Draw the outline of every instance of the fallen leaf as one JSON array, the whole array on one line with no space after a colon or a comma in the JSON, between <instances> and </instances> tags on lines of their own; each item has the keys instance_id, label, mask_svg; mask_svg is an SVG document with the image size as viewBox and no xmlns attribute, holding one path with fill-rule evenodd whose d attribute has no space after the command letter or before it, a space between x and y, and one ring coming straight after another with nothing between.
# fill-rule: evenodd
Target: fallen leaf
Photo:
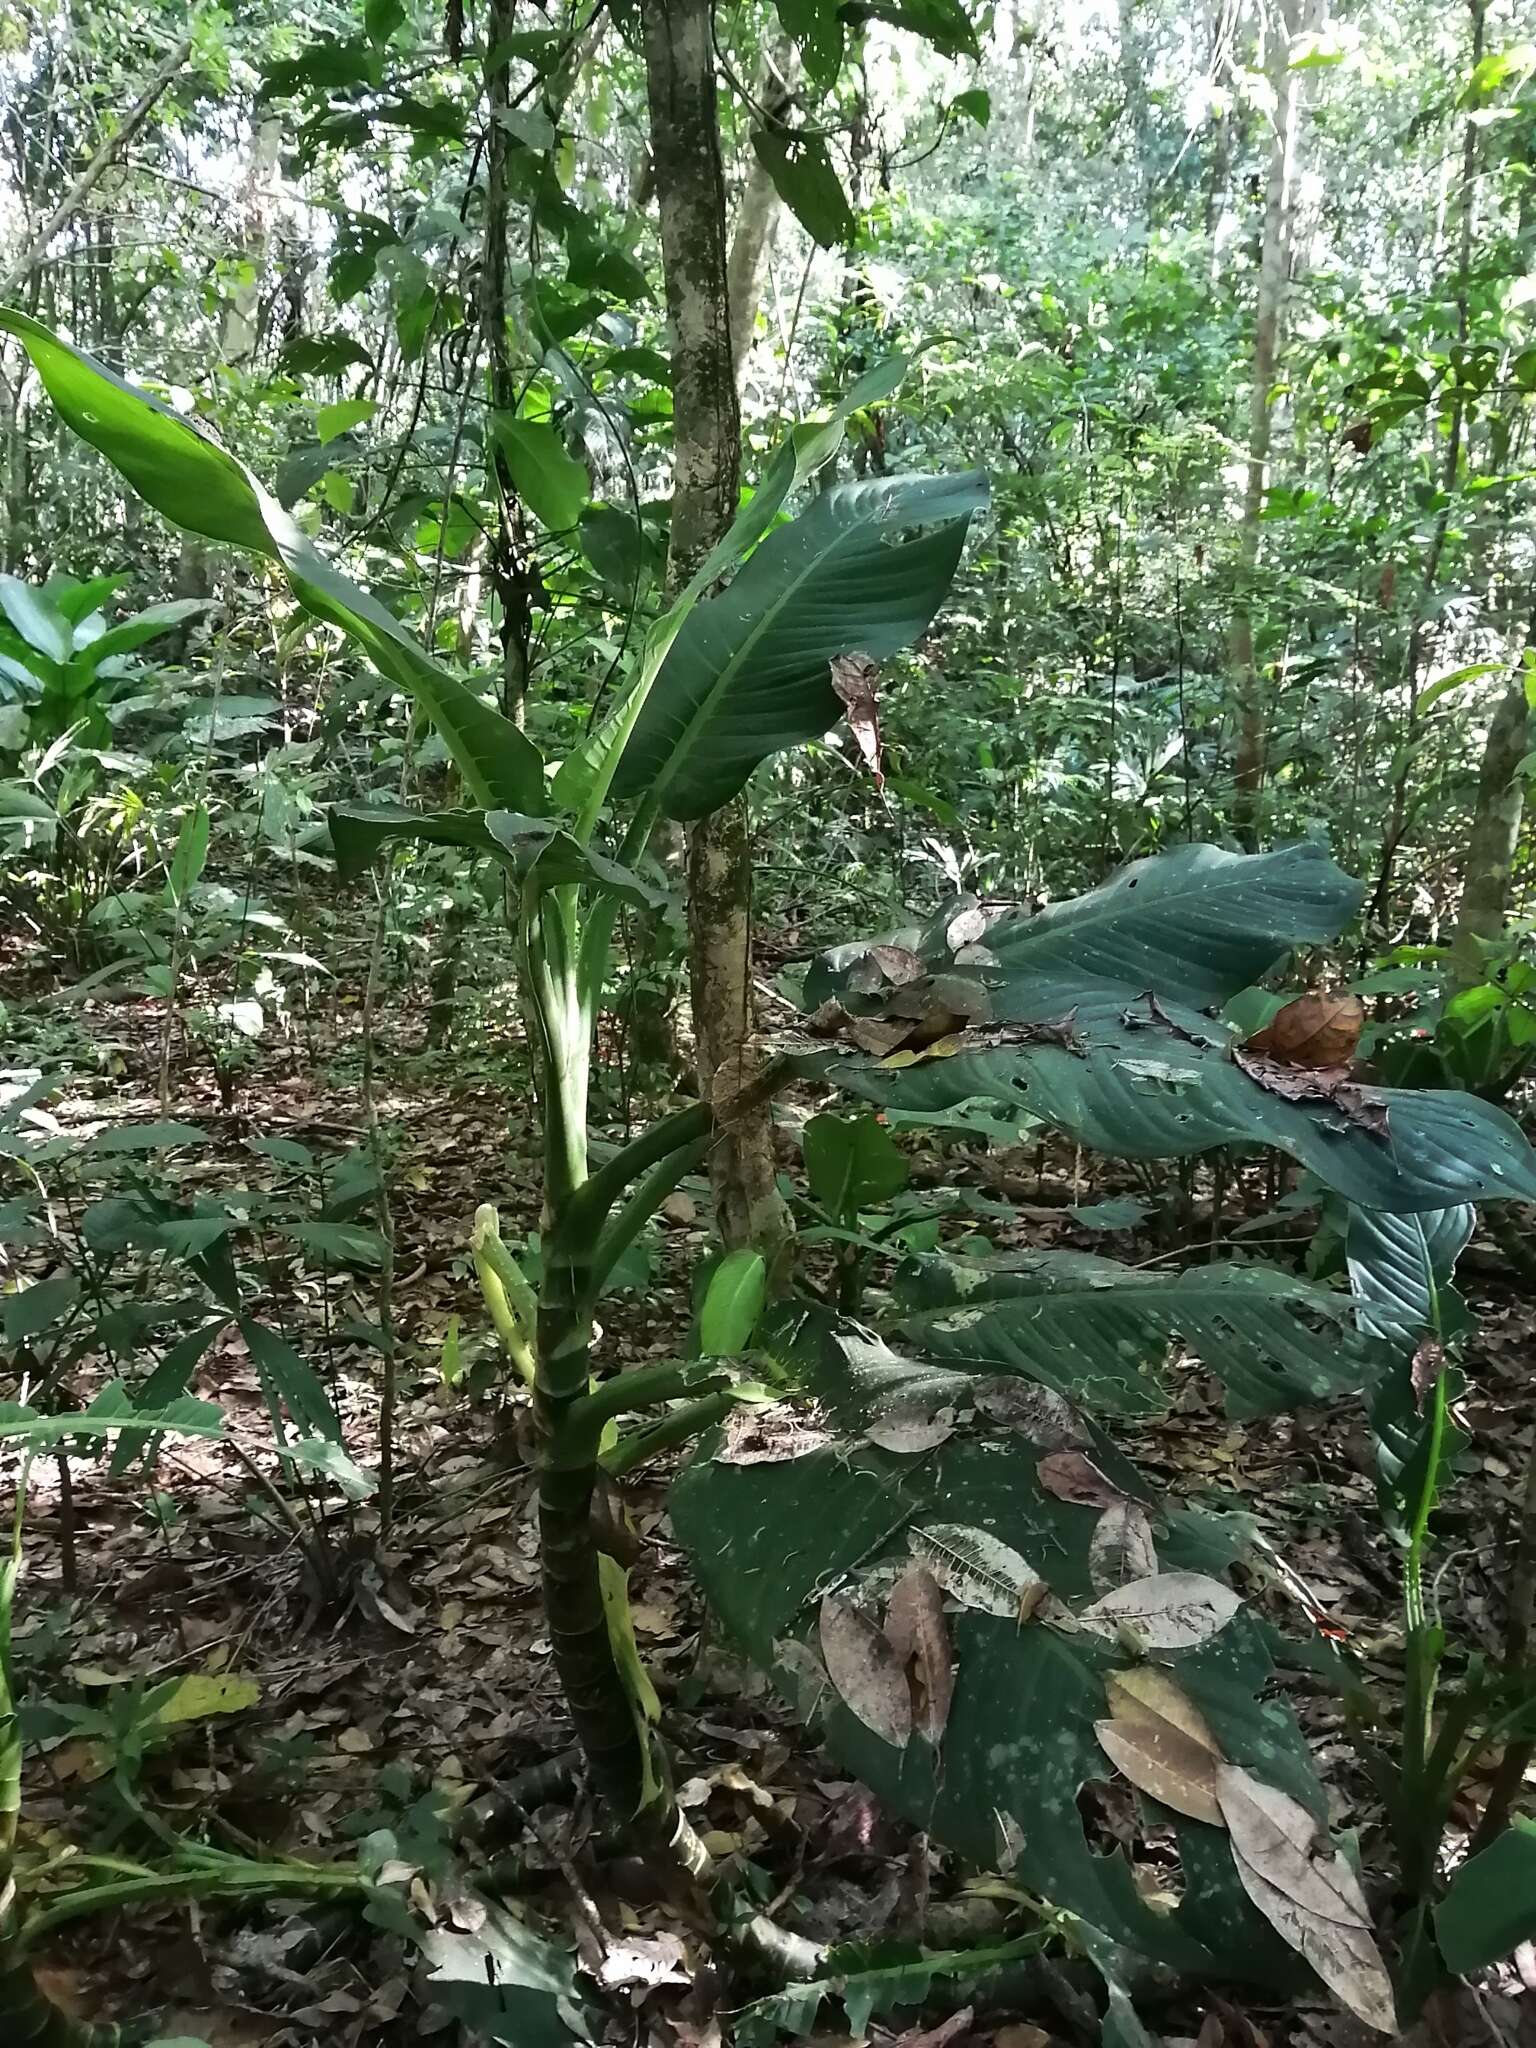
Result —
<instances>
[{"instance_id":1,"label":"fallen leaf","mask_svg":"<svg viewBox=\"0 0 1536 2048\"><path fill-rule=\"evenodd\" d=\"M1246 1041L1246 1051L1292 1066L1320 1069L1346 1068L1354 1058L1365 1020L1365 1005L1359 996L1342 994L1308 994L1284 1004L1266 1026Z\"/></svg>"},{"instance_id":2,"label":"fallen leaf","mask_svg":"<svg viewBox=\"0 0 1536 2048\"><path fill-rule=\"evenodd\" d=\"M858 1606L831 1593L822 1601L819 1623L820 1648L830 1682L849 1710L879 1737L896 1748L905 1748L912 1732L911 1698L906 1673L897 1653L878 1626Z\"/></svg>"},{"instance_id":3,"label":"fallen leaf","mask_svg":"<svg viewBox=\"0 0 1536 2048\"><path fill-rule=\"evenodd\" d=\"M923 1564L915 1562L906 1569L892 1591L886 1611L885 1633L908 1678L914 1728L936 1748L941 1743L952 1703L954 1687L953 1653L940 1584Z\"/></svg>"},{"instance_id":4,"label":"fallen leaf","mask_svg":"<svg viewBox=\"0 0 1536 2048\"><path fill-rule=\"evenodd\" d=\"M1044 1450L1051 1451L1078 1447L1089 1439L1082 1419L1069 1402L1056 1391L1011 1375L1001 1375L973 1382L972 1397L978 1413L990 1421L1025 1435Z\"/></svg>"},{"instance_id":5,"label":"fallen leaf","mask_svg":"<svg viewBox=\"0 0 1536 2048\"><path fill-rule=\"evenodd\" d=\"M1420 1341L1414 1352L1411 1363L1411 1382L1417 1405L1421 1408L1426 1398L1433 1389L1446 1365L1446 1356L1443 1346L1436 1340L1427 1336Z\"/></svg>"},{"instance_id":6,"label":"fallen leaf","mask_svg":"<svg viewBox=\"0 0 1536 2048\"><path fill-rule=\"evenodd\" d=\"M1107 1507L1098 1520L1090 1540L1088 1561L1091 1584L1102 1593L1137 1580L1149 1579L1157 1574L1158 1563L1150 1519L1144 1507L1132 1500L1119 1500Z\"/></svg>"},{"instance_id":7,"label":"fallen leaf","mask_svg":"<svg viewBox=\"0 0 1536 2048\"><path fill-rule=\"evenodd\" d=\"M152 1720L162 1724L180 1724L219 1715L242 1712L257 1704L261 1696L258 1681L244 1674L227 1672L219 1674L192 1674L180 1680L153 1707Z\"/></svg>"},{"instance_id":8,"label":"fallen leaf","mask_svg":"<svg viewBox=\"0 0 1536 2048\"><path fill-rule=\"evenodd\" d=\"M1046 1584L1018 1552L983 1530L959 1525L935 1524L908 1532L908 1547L943 1589L966 1606L1011 1619L1022 1619L1021 1602L1044 1597L1032 1590Z\"/></svg>"},{"instance_id":9,"label":"fallen leaf","mask_svg":"<svg viewBox=\"0 0 1536 2048\"><path fill-rule=\"evenodd\" d=\"M1045 1490L1061 1500L1077 1504L1107 1508L1126 1500L1121 1491L1082 1451L1069 1450L1048 1454L1037 1462L1037 1477Z\"/></svg>"},{"instance_id":10,"label":"fallen leaf","mask_svg":"<svg viewBox=\"0 0 1536 2048\"><path fill-rule=\"evenodd\" d=\"M1352 1866L1332 1845L1318 1821L1292 1797L1232 1764L1221 1766L1216 1785L1235 1851L1269 1883L1310 1911L1328 1920L1370 1928L1370 1911Z\"/></svg>"},{"instance_id":11,"label":"fallen leaf","mask_svg":"<svg viewBox=\"0 0 1536 2048\"><path fill-rule=\"evenodd\" d=\"M1175 1572L1136 1580L1113 1589L1076 1616L1080 1626L1102 1636L1115 1637L1128 1630L1143 1648L1169 1650L1189 1648L1209 1639L1230 1621L1242 1604L1240 1597L1227 1586L1202 1574Z\"/></svg>"},{"instance_id":12,"label":"fallen leaf","mask_svg":"<svg viewBox=\"0 0 1536 2048\"><path fill-rule=\"evenodd\" d=\"M937 1447L954 1434L955 1414L952 1404L936 1406L931 1402L909 1400L895 1403L876 1415L865 1430L866 1441L895 1454L912 1455Z\"/></svg>"},{"instance_id":13,"label":"fallen leaf","mask_svg":"<svg viewBox=\"0 0 1536 2048\"><path fill-rule=\"evenodd\" d=\"M970 2031L974 2024L974 2008L966 2006L930 2029L912 2028L896 2037L891 2048L947 2048Z\"/></svg>"},{"instance_id":14,"label":"fallen leaf","mask_svg":"<svg viewBox=\"0 0 1536 2048\"><path fill-rule=\"evenodd\" d=\"M1369 2027L1392 2036L1398 2032L1391 1982L1371 1933L1360 1926L1332 1921L1312 1913L1268 1881L1240 1855L1234 1854L1235 1868L1246 1895L1288 1944L1304 1959L1347 2009Z\"/></svg>"},{"instance_id":15,"label":"fallen leaf","mask_svg":"<svg viewBox=\"0 0 1536 2048\"><path fill-rule=\"evenodd\" d=\"M1216 1770L1223 1757L1215 1737L1200 1711L1169 1674L1151 1665L1109 1674L1105 1684L1113 1718L1095 1723L1095 1732L1106 1753L1133 1785L1178 1812L1217 1826L1225 1826L1216 1792Z\"/></svg>"},{"instance_id":16,"label":"fallen leaf","mask_svg":"<svg viewBox=\"0 0 1536 2048\"><path fill-rule=\"evenodd\" d=\"M1267 1091L1289 1101L1323 1101L1336 1109L1350 1123L1383 1138L1389 1136L1388 1110L1385 1098L1352 1079L1349 1067L1318 1069L1292 1066L1237 1046L1232 1053L1233 1060L1250 1078Z\"/></svg>"},{"instance_id":17,"label":"fallen leaf","mask_svg":"<svg viewBox=\"0 0 1536 2048\"><path fill-rule=\"evenodd\" d=\"M721 1463L743 1465L792 1461L817 1451L831 1441L830 1435L787 1401L771 1407L735 1407L724 1423L721 1443L713 1455Z\"/></svg>"}]
</instances>

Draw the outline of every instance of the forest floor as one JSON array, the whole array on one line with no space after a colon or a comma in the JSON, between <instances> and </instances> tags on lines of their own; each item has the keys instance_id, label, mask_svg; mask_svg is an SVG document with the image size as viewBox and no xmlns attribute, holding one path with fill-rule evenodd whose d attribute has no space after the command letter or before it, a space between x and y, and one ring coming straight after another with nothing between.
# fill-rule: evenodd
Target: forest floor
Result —
<instances>
[{"instance_id":1,"label":"forest floor","mask_svg":"<svg viewBox=\"0 0 1536 2048\"><path fill-rule=\"evenodd\" d=\"M15 1642L32 1712L56 1710L28 1771L24 1840L103 1847L112 1778L129 1752L59 1720L81 1706L98 1714L136 1681L201 1672L254 1682L254 1705L173 1729L128 1763L145 1804L176 1826L249 1850L327 1861L388 1828L417 1906L450 1927L474 1928L469 1880L490 1861L608 1988L615 2040L705 2048L732 2037L731 2009L753 1993L701 1969L702 1928L636 1861L592 1854L596 1818L581 1788L544 1800L531 1770L566 1750L567 1731L538 1606L532 1492L516 1411L444 1383L440 1361L452 1316L468 1340L484 1322L465 1245L476 1203L497 1200L508 1235L537 1225L527 1094L453 1053L423 1056L395 1047L378 1105L394 1162L394 1319L400 1378L396 1515L381 1545L377 1503L281 1506L271 1484L270 1429L251 1359L232 1329L203 1361L192 1390L222 1403L228 1440L165 1445L152 1504L142 1482L75 1459L67 1497L51 1460L33 1467ZM901 1934L952 1947L1002 1933L1014 1902L936 1851L839 1772L707 1626L668 1528L660 1483L629 1488L635 1630L662 1697L690 1816L726 1864L752 1864L795 1926L824 1941ZM163 2032L230 2048L322 2043L354 2048L456 2036L402 1940L352 1911L279 1901L269 1905L178 1904L71 1926L42 1970L59 2003L90 2017L168 2006ZM1225 1419L1216 1382L1188 1360L1174 1365L1171 1414L1135 1430L1127 1447L1168 1495L1246 1510L1257 1540L1245 1590L1293 1636L1319 1622L1391 1713L1401 1683L1396 1560L1374 1515L1369 1446L1358 1406L1243 1423ZM1462 1273L1480 1323L1462 1418L1472 1434L1460 1486L1442 1524L1438 1599L1463 1650L1499 1655L1507 1569L1536 1419L1529 1396L1536 1313L1495 1253L1475 1246ZM256 1187L275 1169L248 1141L283 1137L327 1151L364 1137L354 1061L272 1052L227 1109L203 1072L178 1068L172 1111L207 1131L181 1192ZM285 1265L270 1281L284 1334L326 1371L357 1461L376 1462L379 1358L347 1330L377 1317L377 1276L363 1268L324 1278ZM1070 1151L993 1162L949 1148L926 1159L929 1175L983 1174L1020 1204L1019 1239L1152 1259L1166 1247L1077 1225L1065 1205L1128 1191L1124 1174L1090 1183ZM873 2035L927 2048L968 2041L1020 2048L1085 2038L1064 1983L1054 2012L1007 1983L948 1992L969 2017L945 2028L941 2004L888 2017ZM688 1275L708 1222L687 1200L669 1204L656 1278L608 1304L605 1355L627 1361L673 1352L689 1319ZM1369 2036L1325 2006L1264 2009L1186 1988L1146 2018L1168 2040L1352 2048ZM149 1010L101 1005L82 1023L117 1046L114 1075L86 1075L52 1109L63 1121L153 1119L158 1049ZM1329 1786L1337 1825L1359 1828L1367 1867L1383 1818L1349 1744L1339 1700L1314 1673L1282 1672ZM1536 2020L1514 1974L1440 2014L1440 2038L1536 2043ZM1141 1830L1124 1786L1094 1788L1092 1825L1127 1849L1149 1896L1177 1884L1168 1843ZM1228 1223L1264 1205L1258 1181L1228 1191ZM844 2039L829 2005L820 2038Z\"/></svg>"}]
</instances>

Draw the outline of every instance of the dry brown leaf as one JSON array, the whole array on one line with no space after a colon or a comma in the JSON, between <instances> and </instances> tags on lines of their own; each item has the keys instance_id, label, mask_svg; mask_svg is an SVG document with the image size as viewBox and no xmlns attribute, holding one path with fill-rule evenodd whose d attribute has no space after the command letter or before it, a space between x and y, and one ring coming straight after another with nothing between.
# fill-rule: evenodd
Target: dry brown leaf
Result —
<instances>
[{"instance_id":1,"label":"dry brown leaf","mask_svg":"<svg viewBox=\"0 0 1536 2048\"><path fill-rule=\"evenodd\" d=\"M1008 1374L974 1381L971 1393L978 1413L991 1422L1027 1436L1045 1451L1070 1449L1088 1442L1088 1433L1081 1417L1066 1399L1056 1391Z\"/></svg>"},{"instance_id":2,"label":"dry brown leaf","mask_svg":"<svg viewBox=\"0 0 1536 2048\"><path fill-rule=\"evenodd\" d=\"M1417 1405L1422 1408L1425 1399L1433 1389L1446 1365L1446 1356L1443 1346L1432 1337L1425 1336L1416 1347L1411 1362L1411 1382Z\"/></svg>"},{"instance_id":3,"label":"dry brown leaf","mask_svg":"<svg viewBox=\"0 0 1536 2048\"><path fill-rule=\"evenodd\" d=\"M848 1708L866 1726L895 1748L904 1748L912 1733L911 1699L906 1672L886 1636L864 1612L849 1601L831 1593L822 1601L819 1625L820 1645L829 1680Z\"/></svg>"},{"instance_id":4,"label":"dry brown leaf","mask_svg":"<svg viewBox=\"0 0 1536 2048\"><path fill-rule=\"evenodd\" d=\"M1246 1895L1292 1949L1302 1956L1346 2008L1374 2031L1395 2035L1398 2031L1391 1982L1370 1930L1361 1926L1329 1920L1308 1910L1262 1876L1241 1855L1233 1853L1236 1871Z\"/></svg>"},{"instance_id":5,"label":"dry brown leaf","mask_svg":"<svg viewBox=\"0 0 1536 2048\"><path fill-rule=\"evenodd\" d=\"M974 2023L974 2009L968 2006L953 2014L932 2028L912 2028L895 2038L891 2048L947 2048L970 2031Z\"/></svg>"},{"instance_id":6,"label":"dry brown leaf","mask_svg":"<svg viewBox=\"0 0 1536 2048\"><path fill-rule=\"evenodd\" d=\"M1217 1789L1236 1852L1268 1882L1309 1911L1327 1920L1370 1928L1370 1911L1353 1868L1333 1846L1322 1826L1298 1801L1233 1764L1224 1764L1218 1774Z\"/></svg>"},{"instance_id":7,"label":"dry brown leaf","mask_svg":"<svg viewBox=\"0 0 1536 2048\"><path fill-rule=\"evenodd\" d=\"M915 1562L906 1569L892 1591L886 1613L885 1634L909 1678L914 1726L935 1748L941 1743L953 1699L954 1683L953 1653L941 1587L924 1565Z\"/></svg>"},{"instance_id":8,"label":"dry brown leaf","mask_svg":"<svg viewBox=\"0 0 1536 2048\"><path fill-rule=\"evenodd\" d=\"M874 1417L865 1430L866 1440L880 1448L899 1455L913 1455L941 1445L955 1432L955 1412L952 1405L910 1399L892 1404Z\"/></svg>"},{"instance_id":9,"label":"dry brown leaf","mask_svg":"<svg viewBox=\"0 0 1536 2048\"><path fill-rule=\"evenodd\" d=\"M1106 1691L1114 1720L1128 1724L1169 1725L1219 1760L1222 1756L1221 1745L1200 1710L1167 1671L1149 1664L1107 1674Z\"/></svg>"},{"instance_id":10,"label":"dry brown leaf","mask_svg":"<svg viewBox=\"0 0 1536 2048\"><path fill-rule=\"evenodd\" d=\"M1231 1588L1203 1574L1174 1572L1137 1580L1111 1590L1077 1616L1080 1627L1109 1638L1128 1630L1142 1647L1169 1650L1189 1648L1209 1639L1230 1621L1243 1602Z\"/></svg>"},{"instance_id":11,"label":"dry brown leaf","mask_svg":"<svg viewBox=\"0 0 1536 2048\"><path fill-rule=\"evenodd\" d=\"M1126 1499L1110 1504L1099 1518L1090 1541L1088 1562L1091 1584L1103 1594L1133 1581L1153 1578L1159 1569L1150 1518L1142 1504Z\"/></svg>"},{"instance_id":12,"label":"dry brown leaf","mask_svg":"<svg viewBox=\"0 0 1536 2048\"><path fill-rule=\"evenodd\" d=\"M1383 1139L1389 1135L1388 1106L1382 1095L1353 1080L1348 1066L1316 1069L1290 1065L1236 1046L1231 1054L1235 1063L1262 1088L1288 1101L1324 1101L1339 1111L1346 1121Z\"/></svg>"},{"instance_id":13,"label":"dry brown leaf","mask_svg":"<svg viewBox=\"0 0 1536 2048\"><path fill-rule=\"evenodd\" d=\"M1095 1722L1095 1732L1103 1750L1135 1787L1177 1812L1217 1826L1224 1825L1215 1787L1216 1759L1210 1751L1169 1723L1133 1722L1112 1719Z\"/></svg>"},{"instance_id":14,"label":"dry brown leaf","mask_svg":"<svg viewBox=\"0 0 1536 2048\"><path fill-rule=\"evenodd\" d=\"M1107 1508L1125 1500L1123 1493L1083 1452L1072 1450L1050 1453L1038 1460L1037 1475L1045 1490L1061 1500L1076 1504Z\"/></svg>"},{"instance_id":15,"label":"dry brown leaf","mask_svg":"<svg viewBox=\"0 0 1536 2048\"><path fill-rule=\"evenodd\" d=\"M884 788L878 715L879 668L868 654L854 652L832 658L830 665L832 685L844 708L846 718L861 755L869 768L877 791Z\"/></svg>"},{"instance_id":16,"label":"dry brown leaf","mask_svg":"<svg viewBox=\"0 0 1536 2048\"><path fill-rule=\"evenodd\" d=\"M1246 1041L1245 1050L1291 1066L1318 1069L1346 1068L1353 1061L1365 1020L1365 1005L1359 996L1338 994L1307 994L1284 1005L1264 1028Z\"/></svg>"}]
</instances>

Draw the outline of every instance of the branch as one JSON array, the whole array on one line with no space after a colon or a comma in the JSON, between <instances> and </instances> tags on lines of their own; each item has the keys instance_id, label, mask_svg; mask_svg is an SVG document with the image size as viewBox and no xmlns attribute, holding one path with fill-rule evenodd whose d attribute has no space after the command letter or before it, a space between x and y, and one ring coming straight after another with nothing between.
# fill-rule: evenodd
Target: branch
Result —
<instances>
[{"instance_id":1,"label":"branch","mask_svg":"<svg viewBox=\"0 0 1536 2048\"><path fill-rule=\"evenodd\" d=\"M196 23L193 30L183 37L152 76L119 126L103 143L41 227L34 234L9 272L0 281L0 298L5 297L26 281L47 250L54 236L68 222L147 119L151 111L182 68L193 47Z\"/></svg>"}]
</instances>

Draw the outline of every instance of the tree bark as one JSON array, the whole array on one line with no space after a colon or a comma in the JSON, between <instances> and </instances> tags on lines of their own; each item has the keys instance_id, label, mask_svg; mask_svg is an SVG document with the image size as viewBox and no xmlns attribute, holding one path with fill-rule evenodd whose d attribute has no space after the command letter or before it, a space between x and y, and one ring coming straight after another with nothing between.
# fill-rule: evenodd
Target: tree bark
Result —
<instances>
[{"instance_id":1,"label":"tree bark","mask_svg":"<svg viewBox=\"0 0 1536 2048\"><path fill-rule=\"evenodd\" d=\"M739 388L750 349L761 295L763 266L780 210L778 195L770 175L754 152L733 225L727 269L729 316L734 380ZM775 128L783 123L793 102L794 48L788 38L780 38L766 54L757 98L766 127Z\"/></svg>"},{"instance_id":2,"label":"tree bark","mask_svg":"<svg viewBox=\"0 0 1536 2048\"><path fill-rule=\"evenodd\" d=\"M653 163L672 344L674 411L674 469L668 585L679 590L734 517L739 497L740 425L731 334L725 224L726 210L709 0L644 0L643 17ZM743 798L692 828L689 846L690 979L701 1093L710 1100L719 1081L734 1094L753 1069L754 1006L752 993L750 836ZM731 1247L753 1244L775 1255L789 1238L788 1212L777 1190L770 1111L765 1103L739 1116L711 1148L710 1172L720 1230Z\"/></svg>"},{"instance_id":3,"label":"tree bark","mask_svg":"<svg viewBox=\"0 0 1536 2048\"><path fill-rule=\"evenodd\" d=\"M1509 905L1512 870L1523 818L1524 786L1519 767L1530 748L1530 716L1524 672L1519 670L1510 681L1492 719L1486 739L1466 858L1464 883L1453 947L1454 976L1460 986L1474 986L1487 978L1481 942L1497 941L1503 934Z\"/></svg>"},{"instance_id":4,"label":"tree bark","mask_svg":"<svg viewBox=\"0 0 1536 2048\"><path fill-rule=\"evenodd\" d=\"M1264 63L1273 98L1272 121L1253 346L1246 486L1241 520L1230 646L1239 717L1232 824L1240 843L1250 852L1257 846L1259 801L1265 765L1266 705L1254 645L1254 586L1259 563L1262 507L1268 478L1272 433L1272 397L1282 339L1284 306L1290 274L1295 194L1304 103L1296 77L1289 69L1290 43L1303 24L1306 0L1279 0L1265 19Z\"/></svg>"}]
</instances>

